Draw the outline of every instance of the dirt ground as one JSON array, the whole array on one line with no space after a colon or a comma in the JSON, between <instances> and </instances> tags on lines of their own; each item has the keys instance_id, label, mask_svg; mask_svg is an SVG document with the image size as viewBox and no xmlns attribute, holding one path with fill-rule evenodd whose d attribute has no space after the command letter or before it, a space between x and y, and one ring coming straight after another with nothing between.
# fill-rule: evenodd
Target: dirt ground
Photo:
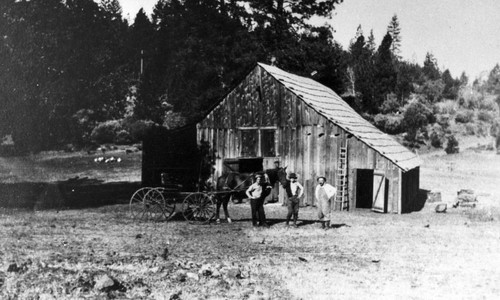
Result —
<instances>
[{"instance_id":1,"label":"dirt ground","mask_svg":"<svg viewBox=\"0 0 500 300\"><path fill-rule=\"evenodd\" d=\"M500 295L500 165L500 156L491 151L469 149L453 156L437 153L423 154L424 164L421 168L421 188L441 191L443 202L452 204L458 189L471 188L480 196L477 208L449 208L445 214L434 213L435 203L427 203L422 211L404 215L380 214L365 210L335 213L332 229L324 231L315 222L315 208L301 208L299 228L286 228L284 224L285 208L278 204L270 204L265 207L271 228L253 228L249 219L250 209L248 204L232 204L229 211L235 222L206 225L192 225L177 217L168 222L136 222L129 217L127 204L89 209L57 211L29 211L1 210L0 218L0 298L8 299L290 299L493 299Z\"/></svg>"}]
</instances>

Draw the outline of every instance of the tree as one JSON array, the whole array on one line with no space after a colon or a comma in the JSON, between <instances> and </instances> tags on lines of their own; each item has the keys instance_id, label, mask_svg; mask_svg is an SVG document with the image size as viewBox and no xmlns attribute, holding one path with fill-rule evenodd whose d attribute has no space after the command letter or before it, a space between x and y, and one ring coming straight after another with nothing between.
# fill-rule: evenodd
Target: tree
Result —
<instances>
[{"instance_id":1,"label":"tree","mask_svg":"<svg viewBox=\"0 0 500 300\"><path fill-rule=\"evenodd\" d=\"M468 84L469 80L468 76L466 74L464 70L461 75L459 80L460 82L460 86L464 86Z\"/></svg>"},{"instance_id":2,"label":"tree","mask_svg":"<svg viewBox=\"0 0 500 300\"><path fill-rule=\"evenodd\" d=\"M369 49L371 53L374 54L376 50L375 38L373 33L373 29L371 30L370 31L370 35L368 36L367 45L368 51Z\"/></svg>"},{"instance_id":3,"label":"tree","mask_svg":"<svg viewBox=\"0 0 500 300\"><path fill-rule=\"evenodd\" d=\"M68 0L64 2L57 0L32 0L30 1L11 1L2 10L3 14L2 18L7 21L6 27L1 27L4 44L8 51L4 52L8 70L0 75L0 81L8 85L8 90L15 91L6 99L1 99L5 118L1 118L2 129L13 135L14 142L20 151L36 151L53 147L78 140L76 136L82 133L72 129L77 128L73 116L82 109L95 110L94 118L109 118L119 114L121 109L121 101L124 94L124 72L118 68L125 61L121 39L127 26L120 17L115 18L111 17L113 13L104 9L91 0Z\"/></svg>"},{"instance_id":4,"label":"tree","mask_svg":"<svg viewBox=\"0 0 500 300\"><path fill-rule=\"evenodd\" d=\"M420 82L421 72L422 74L421 67L417 64L411 63L401 60L397 62L397 81L396 85L395 90L397 97L402 105L404 105L404 100L408 98L411 94L415 92L415 86Z\"/></svg>"},{"instance_id":5,"label":"tree","mask_svg":"<svg viewBox=\"0 0 500 300\"><path fill-rule=\"evenodd\" d=\"M395 92L397 80L397 73L396 71L392 53L391 51L392 39L391 35L388 32L384 37L377 51L375 58L375 76L376 80L375 93L375 100L373 104L372 111L378 112L380 106L386 98L386 96L390 94Z\"/></svg>"},{"instance_id":6,"label":"tree","mask_svg":"<svg viewBox=\"0 0 500 300\"><path fill-rule=\"evenodd\" d=\"M391 52L393 56L397 59L401 59L400 53L401 41L402 40L401 35L401 31L398 18L396 14L395 13L389 24L387 29L387 33L391 36L392 40L391 47Z\"/></svg>"},{"instance_id":7,"label":"tree","mask_svg":"<svg viewBox=\"0 0 500 300\"><path fill-rule=\"evenodd\" d=\"M411 142L415 142L418 130L428 124L429 117L432 115L432 112L424 105L418 101L414 101L409 104L404 113L403 121L403 125L406 130L407 134L406 139Z\"/></svg>"},{"instance_id":8,"label":"tree","mask_svg":"<svg viewBox=\"0 0 500 300\"><path fill-rule=\"evenodd\" d=\"M444 85L442 94L443 98L448 99L456 99L458 95L458 91L460 87L460 81L461 80L452 78L450 71L447 68L442 74L441 78Z\"/></svg>"},{"instance_id":9,"label":"tree","mask_svg":"<svg viewBox=\"0 0 500 300\"><path fill-rule=\"evenodd\" d=\"M497 95L500 95L500 65L497 63L494 67L490 72L488 76L488 78L485 84L486 86L486 91Z\"/></svg>"},{"instance_id":10,"label":"tree","mask_svg":"<svg viewBox=\"0 0 500 300\"><path fill-rule=\"evenodd\" d=\"M357 98L356 102L361 103L355 106L360 106L363 111L372 111L375 105L374 101L375 87L374 78L375 74L374 65L374 58L372 53L368 48L360 25L357 30L355 38L349 48L349 60L350 70L348 79L352 80L349 84L351 91L350 91L353 96Z\"/></svg>"},{"instance_id":11,"label":"tree","mask_svg":"<svg viewBox=\"0 0 500 300\"><path fill-rule=\"evenodd\" d=\"M424 76L426 76L427 80L437 80L441 78L439 69L437 65L437 61L432 53L428 52L427 53L424 62L422 71L423 71Z\"/></svg>"}]
</instances>

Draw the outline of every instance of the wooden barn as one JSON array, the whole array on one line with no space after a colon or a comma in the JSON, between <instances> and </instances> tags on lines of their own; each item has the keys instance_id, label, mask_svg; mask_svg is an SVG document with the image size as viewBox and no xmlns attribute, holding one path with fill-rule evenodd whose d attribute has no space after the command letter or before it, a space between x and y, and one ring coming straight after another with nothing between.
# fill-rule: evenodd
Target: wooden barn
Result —
<instances>
[{"instance_id":1,"label":"wooden barn","mask_svg":"<svg viewBox=\"0 0 500 300\"><path fill-rule=\"evenodd\" d=\"M394 213L404 213L416 210L419 187L419 172L420 158L388 135L380 131L357 113L331 89L309 78L298 76L284 71L276 67L259 63L246 77L243 81L224 97L197 125L197 143L208 143L214 153L216 177L229 168L234 170L234 162L255 161L262 165L255 168L272 168L274 161L279 160L282 166L287 166L287 172L296 172L305 189L304 205L314 205L314 191L317 176L326 176L328 182L338 188L335 210L353 210L357 208L370 208L376 211ZM248 158L259 158L252 161Z\"/></svg>"}]
</instances>

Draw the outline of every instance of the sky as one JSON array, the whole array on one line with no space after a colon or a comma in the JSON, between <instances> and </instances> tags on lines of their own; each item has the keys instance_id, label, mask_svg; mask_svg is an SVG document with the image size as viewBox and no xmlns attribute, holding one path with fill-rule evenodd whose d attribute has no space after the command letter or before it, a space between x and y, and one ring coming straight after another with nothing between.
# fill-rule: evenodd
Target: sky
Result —
<instances>
[{"instance_id":1,"label":"sky","mask_svg":"<svg viewBox=\"0 0 500 300\"><path fill-rule=\"evenodd\" d=\"M351 40L354 36L359 24L362 28L366 37L372 29L378 46L387 30L387 26L395 13L398 17L402 36L401 54L403 59L422 64L427 52L432 53L436 59L441 70L449 69L453 77L459 77L464 70L471 80L486 75L500 60L500 1L495 0L350 0L346 0L337 6L332 19L328 21L335 30L334 39L347 49ZM143 7L148 15L152 14L152 9L157 0L120 0L124 16L132 21L139 9Z\"/></svg>"}]
</instances>

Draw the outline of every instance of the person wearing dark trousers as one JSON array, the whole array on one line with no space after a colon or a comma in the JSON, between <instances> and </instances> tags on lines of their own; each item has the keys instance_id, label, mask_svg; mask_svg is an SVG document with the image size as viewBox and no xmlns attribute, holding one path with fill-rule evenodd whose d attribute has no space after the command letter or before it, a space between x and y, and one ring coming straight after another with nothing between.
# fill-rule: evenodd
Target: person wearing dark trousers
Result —
<instances>
[{"instance_id":1,"label":"person wearing dark trousers","mask_svg":"<svg viewBox=\"0 0 500 300\"><path fill-rule=\"evenodd\" d=\"M299 207L300 198L302 197L304 190L303 186L297 181L297 176L295 173L291 173L287 182L285 189L288 196L288 211L286 223L286 226L289 226L289 223L293 215L293 226L297 228L297 221L298 217Z\"/></svg>"},{"instance_id":2,"label":"person wearing dark trousers","mask_svg":"<svg viewBox=\"0 0 500 300\"><path fill-rule=\"evenodd\" d=\"M257 174L255 177L255 182L247 189L246 194L250 199L252 216L252 222L253 226L260 226L269 227L266 221L265 213L264 208L264 203L265 199L270 192L272 187L270 185L266 180L265 182L263 175Z\"/></svg>"}]
</instances>

